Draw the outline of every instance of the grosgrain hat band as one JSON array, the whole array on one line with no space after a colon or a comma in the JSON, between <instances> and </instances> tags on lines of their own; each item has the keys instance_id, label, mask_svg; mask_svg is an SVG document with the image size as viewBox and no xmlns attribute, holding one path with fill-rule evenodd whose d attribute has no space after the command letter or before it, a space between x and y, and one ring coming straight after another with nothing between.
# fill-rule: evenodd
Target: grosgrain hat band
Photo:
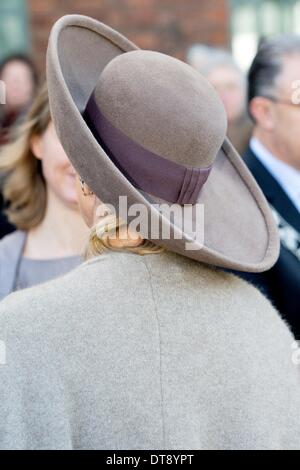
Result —
<instances>
[{"instance_id":1,"label":"grosgrain hat band","mask_svg":"<svg viewBox=\"0 0 300 470\"><path fill-rule=\"evenodd\" d=\"M117 128L104 116L95 100L94 92L92 94L85 109L83 116L87 124L98 142L105 150L109 157L118 168L131 183L138 189L146 192L171 203L184 204L194 204L198 201L199 194L208 177L212 167L201 168L187 167L166 159L146 149L134 141Z\"/></svg>"}]
</instances>

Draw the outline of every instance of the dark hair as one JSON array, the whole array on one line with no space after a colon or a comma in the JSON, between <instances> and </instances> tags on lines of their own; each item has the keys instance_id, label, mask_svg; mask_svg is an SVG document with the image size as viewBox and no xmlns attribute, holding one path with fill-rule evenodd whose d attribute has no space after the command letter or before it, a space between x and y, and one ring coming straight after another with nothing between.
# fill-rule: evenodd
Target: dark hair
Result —
<instances>
[{"instance_id":1,"label":"dark hair","mask_svg":"<svg viewBox=\"0 0 300 470\"><path fill-rule=\"evenodd\" d=\"M283 58L289 55L296 53L300 55L300 36L295 34L285 34L269 39L263 39L260 43L257 53L253 61L248 74L248 104L256 96L274 97L274 94L276 86L276 80L281 71Z\"/></svg>"},{"instance_id":2,"label":"dark hair","mask_svg":"<svg viewBox=\"0 0 300 470\"><path fill-rule=\"evenodd\" d=\"M38 86L39 78L37 70L33 61L30 57L26 55L21 53L16 53L18 54L13 54L6 57L0 62L0 78L1 76L3 71L6 66L7 65L13 62L21 62L26 65L27 65L31 72L33 83L34 81L34 86Z\"/></svg>"}]
</instances>

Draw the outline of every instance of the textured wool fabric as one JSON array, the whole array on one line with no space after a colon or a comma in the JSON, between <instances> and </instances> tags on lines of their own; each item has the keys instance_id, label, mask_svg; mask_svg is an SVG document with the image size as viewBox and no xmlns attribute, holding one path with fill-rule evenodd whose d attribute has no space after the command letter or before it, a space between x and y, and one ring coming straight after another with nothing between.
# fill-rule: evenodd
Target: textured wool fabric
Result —
<instances>
[{"instance_id":1,"label":"textured wool fabric","mask_svg":"<svg viewBox=\"0 0 300 470\"><path fill-rule=\"evenodd\" d=\"M214 89L200 74L183 62L159 52L141 50L116 31L93 19L78 15L67 15L56 22L51 32L47 56L47 79L51 112L58 136L76 171L102 202L113 205L118 212L120 196L127 196L128 206L140 203L146 208L149 219L162 227L158 237L153 238L154 242L168 249L208 264L251 272L259 272L269 269L277 260L279 252L279 239L276 225L264 196L243 161L226 137L226 120L224 108ZM181 217L172 221L155 207L156 198L149 192L145 195L143 191L136 189L112 161L93 135L82 115L93 91L104 116L118 129L147 150L171 161L191 167L204 168L213 163L212 170L200 193L197 202L203 205L205 213L204 242L196 240L197 249L185 252L185 243L191 241L191 237L183 227L192 220L186 214L183 225ZM141 230L143 237L151 240L151 230L146 233ZM167 239L161 234L169 232L171 236ZM167 179L162 184L171 184Z\"/></svg>"},{"instance_id":2,"label":"textured wool fabric","mask_svg":"<svg viewBox=\"0 0 300 470\"><path fill-rule=\"evenodd\" d=\"M0 339L6 344L6 365L0 365L0 449L300 449L300 392L299 369L292 361L292 335L271 305L256 289L236 277L169 252L157 255L142 256L123 253L108 253L86 263L60 279L11 295L0 303Z\"/></svg>"}]
</instances>

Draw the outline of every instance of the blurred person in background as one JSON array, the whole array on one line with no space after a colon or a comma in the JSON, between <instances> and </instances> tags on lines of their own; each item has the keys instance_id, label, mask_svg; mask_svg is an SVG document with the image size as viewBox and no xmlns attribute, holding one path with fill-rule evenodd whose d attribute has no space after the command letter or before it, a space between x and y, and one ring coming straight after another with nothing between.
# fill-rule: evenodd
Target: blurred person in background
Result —
<instances>
[{"instance_id":1,"label":"blurred person in background","mask_svg":"<svg viewBox=\"0 0 300 470\"><path fill-rule=\"evenodd\" d=\"M254 123L254 129L250 144L245 156L246 163L259 184L270 204L277 222L281 239L281 250L279 259L272 269L262 274L248 275L247 278L263 290L276 306L291 327L296 337L300 340L300 143L299 139L300 121L300 94L299 90L300 68L300 36L294 35L283 35L263 42L260 47L249 71L249 111Z\"/></svg>"},{"instance_id":2,"label":"blurred person in background","mask_svg":"<svg viewBox=\"0 0 300 470\"><path fill-rule=\"evenodd\" d=\"M34 96L38 80L38 76L33 63L29 57L20 54L8 56L0 65L0 79L4 84L3 91L5 95L0 108L0 146L9 142L12 129L16 123L20 120L25 113ZM0 239L4 236L14 231L15 227L8 222L7 218L3 212L3 199L0 191ZM0 187L2 187L2 177L0 180Z\"/></svg>"},{"instance_id":3,"label":"blurred person in background","mask_svg":"<svg viewBox=\"0 0 300 470\"><path fill-rule=\"evenodd\" d=\"M57 22L50 36L47 58L49 93L55 126L74 166L78 169L81 181L77 186L80 209L90 229L89 249L95 257L62 278L12 295L0 304L0 336L9 352L9 360L0 369L0 448L25 450L152 449L298 449L300 445L300 412L299 369L291 360L292 335L283 321L260 292L239 278L214 267L238 265L242 269L264 270L277 260L279 246L277 228L268 205L250 173L226 138L226 116L221 102L211 86L195 70L174 58L153 51L139 50L123 36L105 25L87 17L68 15ZM197 202L205 204L207 223L203 243L196 239L191 251L186 242L192 238L186 229L194 219L194 212L184 210L182 221L164 211L173 206L174 200L195 210ZM210 158L215 170L203 181L199 168ZM251 232L253 224L260 228L261 246L255 243L257 234ZM124 196L130 205L120 215L120 205ZM137 224L128 222L131 212L139 213ZM158 222L161 228L156 235L152 232ZM177 178L179 168L188 176ZM241 226L248 234L241 238ZM74 55L74 44L80 45Z\"/></svg>"},{"instance_id":4,"label":"blurred person in background","mask_svg":"<svg viewBox=\"0 0 300 470\"><path fill-rule=\"evenodd\" d=\"M9 221L17 227L17 231L3 238L0 243L0 300L11 292L46 281L67 272L81 263L87 229L79 214L76 186L75 172L66 155L57 137L50 115L47 87L43 86L33 103L24 122L19 128L14 141L3 147L0 156L0 171L6 172L3 193L8 206L7 212Z\"/></svg>"},{"instance_id":5,"label":"blurred person in background","mask_svg":"<svg viewBox=\"0 0 300 470\"><path fill-rule=\"evenodd\" d=\"M0 65L0 80L5 83L5 102L4 106L1 106L0 123L0 146L8 142L10 129L13 125L24 112L32 100L35 92L38 81L38 75L31 59L20 54L7 57Z\"/></svg>"},{"instance_id":6,"label":"blurred person in background","mask_svg":"<svg viewBox=\"0 0 300 470\"><path fill-rule=\"evenodd\" d=\"M194 44L189 50L187 56L187 62L191 65L209 80L218 93L224 105L228 121L228 128L227 135L232 142L239 153L243 154L247 147L251 135L252 125L247 113L246 101L247 89L245 76L233 59L230 53L225 50L199 44Z\"/></svg>"}]
</instances>

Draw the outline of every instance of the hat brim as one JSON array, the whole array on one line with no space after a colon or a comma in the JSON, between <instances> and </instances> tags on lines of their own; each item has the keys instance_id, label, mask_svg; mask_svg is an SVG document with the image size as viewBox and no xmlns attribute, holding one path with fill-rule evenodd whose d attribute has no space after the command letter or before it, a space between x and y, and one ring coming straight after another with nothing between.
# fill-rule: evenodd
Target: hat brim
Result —
<instances>
[{"instance_id":1,"label":"hat brim","mask_svg":"<svg viewBox=\"0 0 300 470\"><path fill-rule=\"evenodd\" d=\"M93 19L79 15L67 15L56 22L51 32L47 54L47 77L51 112L57 133L66 152L76 170L102 201L118 206L120 194L128 197L128 204L143 203L151 213L152 221L156 218L162 225L170 225L172 237L168 240L163 238L153 241L173 251L208 264L242 271L259 272L267 270L276 262L279 252L279 239L276 224L263 194L246 166L228 139L226 138L217 156L210 175L201 192L198 201L204 208L204 239L199 242L199 249L186 250L186 242L191 243L191 237L186 233L179 237L182 228L176 225L176 217L172 222L154 206L159 200L136 189L116 167L94 137L83 118L82 113L102 71L113 58L121 54L138 49L135 45L120 34L107 26Z\"/></svg>"}]
</instances>

